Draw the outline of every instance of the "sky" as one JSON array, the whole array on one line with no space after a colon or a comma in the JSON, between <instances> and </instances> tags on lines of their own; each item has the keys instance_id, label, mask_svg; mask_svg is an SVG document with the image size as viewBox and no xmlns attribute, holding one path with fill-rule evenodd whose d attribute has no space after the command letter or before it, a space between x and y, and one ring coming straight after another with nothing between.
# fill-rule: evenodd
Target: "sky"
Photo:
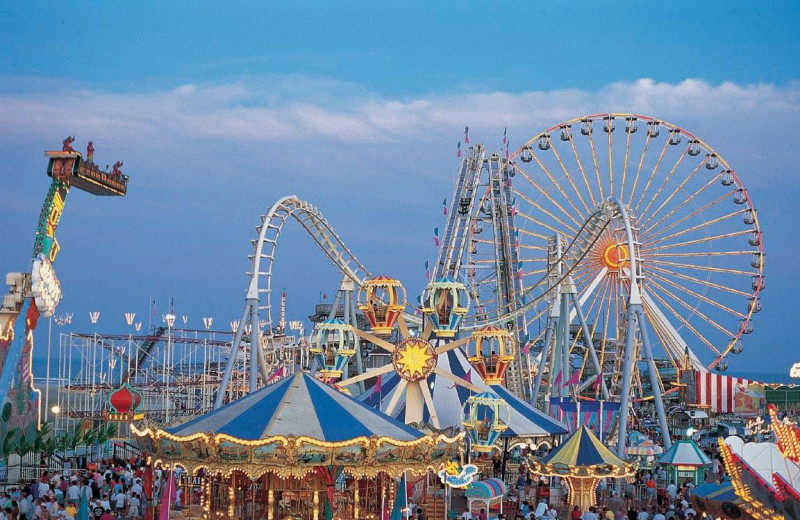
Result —
<instances>
[{"instance_id":1,"label":"sky","mask_svg":"<svg viewBox=\"0 0 800 520\"><path fill-rule=\"evenodd\" d=\"M359 259L373 271L401 278L412 295L424 288L424 261L436 259L431 230L442 225L441 200L450 195L458 166L455 146L467 124L473 141L497 145L506 126L512 147L562 120L602 111L647 113L675 123L704 138L734 166L754 199L765 235L767 290L744 353L731 360L731 371L784 372L800 355L795 335L799 220L797 216L800 102L800 9L795 2L567 2L307 2L168 2L11 2L0 5L0 120L6 157L0 163L0 272L27 270L39 210L47 189L45 149L58 149L65 136L75 134L79 151L93 139L99 165L122 161L131 181L126 199L100 198L72 190L57 235L62 250L55 265L65 294L59 312L74 312L73 330L90 331L89 311L101 310L98 331L125 332L124 312L133 312L146 324L155 297L157 321L174 298L175 312L200 329L202 316L211 316L222 330L242 312L255 225L275 200L291 193L316 205ZM275 274L276 287L286 287L288 319L307 317L323 293L333 295L340 277L297 225L289 224L281 236ZM37 357L47 340L44 328L37 333Z\"/></svg>"}]
</instances>

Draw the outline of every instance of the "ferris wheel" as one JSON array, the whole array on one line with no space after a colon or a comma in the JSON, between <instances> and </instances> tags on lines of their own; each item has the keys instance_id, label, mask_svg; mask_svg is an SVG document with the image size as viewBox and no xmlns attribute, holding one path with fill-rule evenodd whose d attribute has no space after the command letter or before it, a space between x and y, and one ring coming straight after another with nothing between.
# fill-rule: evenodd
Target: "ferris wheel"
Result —
<instances>
[{"instance_id":1,"label":"ferris wheel","mask_svg":"<svg viewBox=\"0 0 800 520\"><path fill-rule=\"evenodd\" d=\"M547 275L556 278L555 261L568 243L581 233L596 208L612 198L626 208L633 232L640 273L643 309L655 337L653 341L676 366L682 366L686 357L696 369L726 370L728 355L743 352L743 337L753 331L753 318L761 309L760 293L765 289L763 239L755 207L739 175L713 148L693 134L677 126L648 116L612 113L591 115L566 121L534 136L504 160L497 153L483 163L489 178L476 193L463 273L479 313L489 314L502 304L500 290L504 282L496 269L479 269L497 262L497 243L510 242L512 254L503 263L513 265L513 291L517 306L531 306L525 300ZM630 253L617 224L599 230L587 252L571 264L569 274L595 343L600 345L600 365L606 365L615 354L623 336ZM552 309L542 301L526 314L524 326L534 344L545 336L544 323ZM510 226L498 226L497 192L504 189Z\"/></svg>"}]
</instances>

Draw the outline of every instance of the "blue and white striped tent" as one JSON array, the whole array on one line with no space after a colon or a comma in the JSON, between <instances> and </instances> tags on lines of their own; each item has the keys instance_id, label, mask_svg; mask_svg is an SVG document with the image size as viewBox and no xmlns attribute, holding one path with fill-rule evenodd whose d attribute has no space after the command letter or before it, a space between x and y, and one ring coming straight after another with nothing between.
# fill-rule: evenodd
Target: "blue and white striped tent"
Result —
<instances>
[{"instance_id":1,"label":"blue and white striped tent","mask_svg":"<svg viewBox=\"0 0 800 520\"><path fill-rule=\"evenodd\" d=\"M279 435L307 436L321 441L338 442L349 440L361 436L383 436L405 441L421 438L422 433L346 395L302 371L273 385L264 387L240 399L177 427L165 430L173 435L186 436L200 432L223 433L244 440L254 440Z\"/></svg>"},{"instance_id":2,"label":"blue and white striped tent","mask_svg":"<svg viewBox=\"0 0 800 520\"><path fill-rule=\"evenodd\" d=\"M568 433L566 426L533 407L513 394L504 387L499 385L487 386L470 364L461 349L455 349L438 356L438 366L463 379L471 369L471 383L485 391L493 392L506 401L511 411L509 427L500 437L538 437L564 434ZM469 389L455 385L451 380L433 373L428 379L428 384L434 384L431 391L439 422L439 427L444 428L461 425L461 414L462 406L472 393ZM368 390L356 398L368 405L385 412L401 378L396 373L392 372L382 377L380 391ZM405 416L405 407L401 404L395 408L394 417L401 418ZM423 421L430 422L430 413L426 405L423 411Z\"/></svg>"}]
</instances>

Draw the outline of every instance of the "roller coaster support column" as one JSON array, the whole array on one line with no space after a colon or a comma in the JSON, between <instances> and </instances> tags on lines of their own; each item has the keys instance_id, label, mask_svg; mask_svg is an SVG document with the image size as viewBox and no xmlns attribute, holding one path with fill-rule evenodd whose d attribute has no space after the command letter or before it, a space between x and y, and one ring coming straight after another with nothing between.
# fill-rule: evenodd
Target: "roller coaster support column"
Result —
<instances>
[{"instance_id":1,"label":"roller coaster support column","mask_svg":"<svg viewBox=\"0 0 800 520\"><path fill-rule=\"evenodd\" d=\"M250 307L252 304L252 299L248 298L240 321L240 325L236 331L231 345L231 349L226 367L219 387L214 406L215 410L222 406L227 389L236 361L243 334L244 325L247 321L248 316L250 312ZM256 299L256 306L258 300Z\"/></svg>"},{"instance_id":2,"label":"roller coaster support column","mask_svg":"<svg viewBox=\"0 0 800 520\"><path fill-rule=\"evenodd\" d=\"M547 364L547 360L550 353L551 344L557 321L557 316L551 315L547 322L547 328L542 351L541 351L538 369L535 379L535 383L531 399L531 405L536 406L543 377L544 369ZM546 411L549 404L549 390L546 394L542 409ZM557 305L553 305L553 313L556 314ZM550 378L552 379L553 375L551 370Z\"/></svg>"},{"instance_id":3,"label":"roller coaster support column","mask_svg":"<svg viewBox=\"0 0 800 520\"><path fill-rule=\"evenodd\" d=\"M630 396L634 351L635 353L636 331L636 317L633 305L629 303L627 313L627 327L623 369L623 382L619 417L618 438L616 450L617 450L616 456L624 460L626 458L626 448L628 417L630 409ZM633 287L639 287L635 285Z\"/></svg>"},{"instance_id":4,"label":"roller coaster support column","mask_svg":"<svg viewBox=\"0 0 800 520\"><path fill-rule=\"evenodd\" d=\"M249 389L251 393L256 391L257 387L258 372L261 349L259 338L259 334L260 328L259 323L258 302L249 301L251 330L250 331L250 374ZM272 331L265 331L271 336Z\"/></svg>"},{"instance_id":5,"label":"roller coaster support column","mask_svg":"<svg viewBox=\"0 0 800 520\"><path fill-rule=\"evenodd\" d=\"M668 450L672 444L665 412L661 391L661 383L652 353L648 335L647 320L640 305L636 310L637 318L648 368L652 391L653 392L659 426L661 430L664 451Z\"/></svg>"},{"instance_id":6,"label":"roller coaster support column","mask_svg":"<svg viewBox=\"0 0 800 520\"><path fill-rule=\"evenodd\" d=\"M594 348L593 341L588 325L585 320L579 300L575 292L570 295L575 307L577 317L581 326L586 346L589 350L590 357L593 364L599 377L602 377L602 371L597 354ZM601 381L601 387L603 398L608 401L610 397L608 389L603 378Z\"/></svg>"}]
</instances>

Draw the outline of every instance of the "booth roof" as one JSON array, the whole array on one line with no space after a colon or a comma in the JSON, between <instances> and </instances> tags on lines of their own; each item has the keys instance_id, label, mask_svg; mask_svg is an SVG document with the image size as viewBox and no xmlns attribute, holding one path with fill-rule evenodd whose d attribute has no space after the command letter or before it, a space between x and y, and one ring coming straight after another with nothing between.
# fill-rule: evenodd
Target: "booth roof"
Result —
<instances>
[{"instance_id":1,"label":"booth roof","mask_svg":"<svg viewBox=\"0 0 800 520\"><path fill-rule=\"evenodd\" d=\"M681 440L674 443L659 459L659 464L665 465L698 466L706 466L711 465L711 461L701 450L693 440Z\"/></svg>"},{"instance_id":2,"label":"booth roof","mask_svg":"<svg viewBox=\"0 0 800 520\"><path fill-rule=\"evenodd\" d=\"M610 464L616 466L623 466L627 464L614 455L592 432L589 428L584 425L577 430L558 447L540 461L545 464L564 464L571 467L586 466L591 466L599 464Z\"/></svg>"}]
</instances>

